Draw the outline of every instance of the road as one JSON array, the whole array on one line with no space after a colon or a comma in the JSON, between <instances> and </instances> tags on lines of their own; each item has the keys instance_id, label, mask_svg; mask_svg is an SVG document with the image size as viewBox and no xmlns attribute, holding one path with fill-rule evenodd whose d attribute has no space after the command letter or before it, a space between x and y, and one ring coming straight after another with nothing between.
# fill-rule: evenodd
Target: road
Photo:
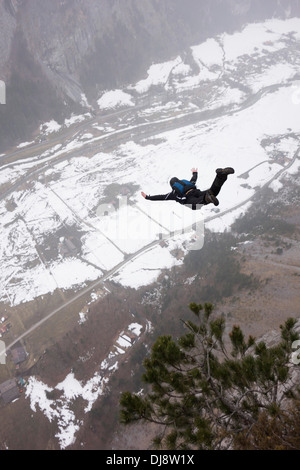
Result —
<instances>
[{"instance_id":1,"label":"road","mask_svg":"<svg viewBox=\"0 0 300 470\"><path fill-rule=\"evenodd\" d=\"M49 162L49 156L44 158L48 160L44 164L41 158L34 169L31 170L21 177L6 190L0 194L0 200L4 200L21 187L24 183L46 171L54 165L58 163L81 155L84 150L85 146L90 147L93 145L94 150L105 152L111 151L121 144L134 139L139 140L154 136L161 133L194 124L200 122L204 122L224 116L228 116L243 111L252 106L264 96L282 87L287 87L289 83L285 84L275 85L268 86L248 98L239 106L233 108L229 105L214 109L195 111L188 110L176 118L172 117L152 122L145 122L109 133L93 139L82 144L79 149L59 152L59 156L53 158ZM101 124L117 117L125 116L129 112L135 113L139 110L151 106L151 103L142 103L137 105L132 109L128 109L116 111L103 115L97 116L75 125L49 138L47 142L38 143L28 147L12 152L8 154L0 160L0 168L22 164L28 159L35 158L56 145L68 140L73 140L78 133L82 131L88 132L91 126L96 123ZM16 160L19 155L20 159ZM156 95L153 98L155 101Z\"/></svg>"},{"instance_id":2,"label":"road","mask_svg":"<svg viewBox=\"0 0 300 470\"><path fill-rule=\"evenodd\" d=\"M161 240L155 240L138 250L134 253L130 255L100 278L89 286L82 290L71 299L54 310L42 319L34 324L6 347L7 350L11 349L15 344L30 334L53 316L67 307L102 284L127 265L140 256L146 253L146 252L159 244ZM256 193L247 199L220 213L207 217L203 223L207 223L215 219L223 216L238 209L254 199ZM266 187L274 180L280 177L280 175L293 165L300 153L300 147L299 147L290 163L279 171L273 178L262 186L259 191L261 191ZM163 238L166 240L182 233L182 228L173 234L168 235ZM192 230L192 226L185 228L185 232Z\"/></svg>"},{"instance_id":3,"label":"road","mask_svg":"<svg viewBox=\"0 0 300 470\"><path fill-rule=\"evenodd\" d=\"M161 120L156 122L144 123L117 131L113 133L113 137L109 134L100 138L95 140L101 144L101 150L107 150L115 147L135 134L137 138L144 138L172 129L201 121L239 112L237 109L230 111L226 107L218 110L210 111L194 112L176 119L171 119ZM37 322L6 346L6 350L11 349L14 345L34 331L56 314L64 309L85 295L92 291L134 260L159 244L161 240L155 240L133 253L129 255L121 262L102 276L96 281L82 290L71 299L67 301ZM86 129L96 122L99 123L99 117L95 117L67 130L62 134L52 137L49 141L37 144L25 150L20 150L10 153L5 160L1 160L1 164L10 162L18 156L27 158L31 158L41 152L51 148L57 143L61 143L61 139L74 138L74 134ZM78 154L82 155L82 147L74 152L66 152L46 164L32 170L11 185L9 189L0 195L0 200L5 198L23 184L47 169L52 165L60 161L72 158ZM203 221L206 223L234 211L252 201L255 195L253 195L247 199L220 213L208 217ZM265 94L274 90L274 85L261 91L256 95L249 98L240 108L240 110L252 105L257 101ZM300 151L299 147L290 163L284 167L270 180L259 190L261 191L290 167L291 167L298 157ZM105 121L128 112L128 110L122 110L100 117ZM164 237L164 239L169 239L182 233L182 228L176 232ZM186 232L192 230L192 226L185 228ZM18 161L24 163L24 159ZM141 104L139 108L145 106ZM14 165L18 163L14 160Z\"/></svg>"}]
</instances>

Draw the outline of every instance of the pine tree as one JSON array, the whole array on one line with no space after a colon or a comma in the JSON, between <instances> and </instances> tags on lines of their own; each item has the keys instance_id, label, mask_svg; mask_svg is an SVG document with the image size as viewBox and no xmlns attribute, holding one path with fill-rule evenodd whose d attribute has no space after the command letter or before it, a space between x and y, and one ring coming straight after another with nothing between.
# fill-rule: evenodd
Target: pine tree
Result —
<instances>
[{"instance_id":1,"label":"pine tree","mask_svg":"<svg viewBox=\"0 0 300 470\"><path fill-rule=\"evenodd\" d=\"M240 450L300 450L300 402L299 398L295 398L286 408L278 410L276 415L272 416L265 411L260 412L256 424L251 428L251 432L243 432L234 436L234 448Z\"/></svg>"},{"instance_id":2,"label":"pine tree","mask_svg":"<svg viewBox=\"0 0 300 470\"><path fill-rule=\"evenodd\" d=\"M212 317L213 305L206 302L204 305L192 303L189 309L194 313L196 321L183 321L187 332L177 341L170 336L162 336L157 339L152 348L151 354L144 362L145 372L142 379L148 384L149 391L143 395L124 392L121 397L121 422L127 424L142 420L159 424L160 431L154 441L154 446L169 449L216 449L233 448L238 436L247 436L261 418L274 420L281 415L283 400L295 389L291 376L291 362L292 344L298 337L294 327L297 320L289 319L281 329L281 343L269 348L264 341L256 343L254 337L245 338L244 333L239 326L234 326L229 336L230 348L224 342L225 319Z\"/></svg>"}]
</instances>

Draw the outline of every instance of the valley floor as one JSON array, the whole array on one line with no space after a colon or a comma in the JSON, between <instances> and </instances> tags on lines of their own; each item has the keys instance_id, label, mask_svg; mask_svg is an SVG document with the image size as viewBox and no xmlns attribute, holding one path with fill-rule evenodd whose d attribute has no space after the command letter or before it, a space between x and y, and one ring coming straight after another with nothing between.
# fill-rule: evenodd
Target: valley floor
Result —
<instances>
[{"instance_id":1,"label":"valley floor","mask_svg":"<svg viewBox=\"0 0 300 470\"><path fill-rule=\"evenodd\" d=\"M279 327L290 316L299 317L299 272L300 268L299 145L299 18L286 21L272 20L262 24L249 25L236 34L219 36L191 49L187 55L150 67L146 78L122 91L102 92L97 113L73 117L62 126L46 122L32 142L23 143L6 155L0 155L0 214L1 244L0 301L1 315L8 316L3 325L11 324L2 337L9 349L19 345L28 353L26 360L16 367L8 356L6 365L0 365L0 384L10 378L24 378L27 384L18 400L7 405L1 401L0 447L12 449L117 449L148 448L153 434L139 425L125 429L118 424L118 403L120 392L127 388L141 390L142 362L157 334L180 334L180 317L191 302L215 301L198 297L205 287L214 290L213 275L205 280L206 266L199 266L194 271L185 264L189 244L196 238L191 225L204 221L207 234L239 233L231 254L239 259L240 272L259 282L248 289L233 288L234 293L216 299L214 313L226 317L228 331L236 323L241 324L247 333L258 337ZM140 190L153 194L168 191L170 176L185 175L192 167L199 166L199 187L210 187L217 167L234 166L236 173L222 189L220 208L205 206L196 216L179 205L152 204L140 197ZM267 226L267 212L259 218L260 208L269 211L274 225ZM239 219L244 229L236 233Z\"/></svg>"}]
</instances>

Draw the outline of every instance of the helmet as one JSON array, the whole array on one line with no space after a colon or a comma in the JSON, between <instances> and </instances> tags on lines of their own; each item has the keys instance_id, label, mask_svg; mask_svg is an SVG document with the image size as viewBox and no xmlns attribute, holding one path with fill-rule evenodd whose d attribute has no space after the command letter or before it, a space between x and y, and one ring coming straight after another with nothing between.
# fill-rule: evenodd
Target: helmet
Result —
<instances>
[{"instance_id":1,"label":"helmet","mask_svg":"<svg viewBox=\"0 0 300 470\"><path fill-rule=\"evenodd\" d=\"M170 185L173 189L173 185L180 180L176 177L173 177L170 181Z\"/></svg>"}]
</instances>

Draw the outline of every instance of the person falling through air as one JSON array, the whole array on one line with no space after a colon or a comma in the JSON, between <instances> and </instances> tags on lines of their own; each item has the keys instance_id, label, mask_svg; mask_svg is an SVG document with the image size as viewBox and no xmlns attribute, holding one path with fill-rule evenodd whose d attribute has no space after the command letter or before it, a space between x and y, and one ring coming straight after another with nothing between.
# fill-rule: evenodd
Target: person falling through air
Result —
<instances>
[{"instance_id":1,"label":"person falling through air","mask_svg":"<svg viewBox=\"0 0 300 470\"><path fill-rule=\"evenodd\" d=\"M193 177L189 180L180 180L175 177L170 180L170 184L172 191L164 195L157 195L151 196L147 195L143 192L140 194L146 199L152 201L175 201L181 204L186 205L193 210L199 210L204 205L213 204L217 207L219 204L218 195L229 174L234 174L235 172L233 168L227 167L229 168L220 168L216 170L216 176L210 189L202 191L196 187L196 183L198 176L198 170L194 167L192 170Z\"/></svg>"}]
</instances>

